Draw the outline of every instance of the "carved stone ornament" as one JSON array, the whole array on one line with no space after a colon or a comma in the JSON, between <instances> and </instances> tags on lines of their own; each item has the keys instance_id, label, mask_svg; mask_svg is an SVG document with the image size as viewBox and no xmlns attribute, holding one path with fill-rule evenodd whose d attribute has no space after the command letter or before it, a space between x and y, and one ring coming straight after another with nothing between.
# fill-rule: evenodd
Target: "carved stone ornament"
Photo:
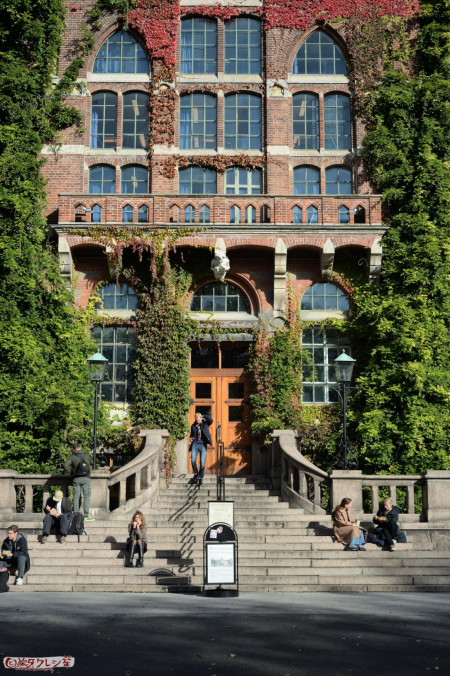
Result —
<instances>
[{"instance_id":1,"label":"carved stone ornament","mask_svg":"<svg viewBox=\"0 0 450 676\"><path fill-rule=\"evenodd\" d=\"M222 239L222 241L217 241L214 252L215 253L214 257L211 262L211 269L213 273L216 280L221 281L225 279L226 274L230 268L230 262L226 254L226 249L224 244Z\"/></svg>"}]
</instances>

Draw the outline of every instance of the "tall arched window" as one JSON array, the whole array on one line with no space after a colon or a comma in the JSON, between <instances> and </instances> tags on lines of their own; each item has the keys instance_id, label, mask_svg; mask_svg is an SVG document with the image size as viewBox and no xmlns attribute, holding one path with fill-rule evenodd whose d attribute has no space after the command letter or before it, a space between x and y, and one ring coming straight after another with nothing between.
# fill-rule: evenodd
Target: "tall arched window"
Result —
<instances>
[{"instance_id":1,"label":"tall arched window","mask_svg":"<svg viewBox=\"0 0 450 676\"><path fill-rule=\"evenodd\" d=\"M261 22L257 19L246 17L239 17L226 22L225 27L225 74L261 74Z\"/></svg>"},{"instance_id":2,"label":"tall arched window","mask_svg":"<svg viewBox=\"0 0 450 676\"><path fill-rule=\"evenodd\" d=\"M225 148L242 150L247 149L261 150L261 136L262 132L261 117L261 97L255 94L249 94L239 93L225 96L225 123L224 127L225 135Z\"/></svg>"},{"instance_id":3,"label":"tall arched window","mask_svg":"<svg viewBox=\"0 0 450 676\"><path fill-rule=\"evenodd\" d=\"M94 93L91 98L91 125L90 148L107 148L115 150L117 143L117 95L113 92L104 91Z\"/></svg>"},{"instance_id":4,"label":"tall arched window","mask_svg":"<svg viewBox=\"0 0 450 676\"><path fill-rule=\"evenodd\" d=\"M115 74L124 73L128 74L133 73L143 73L148 74L149 70L148 61L144 51L140 44L126 31L121 30L108 37L102 45L98 52L94 62L93 72L98 73Z\"/></svg>"},{"instance_id":5,"label":"tall arched window","mask_svg":"<svg viewBox=\"0 0 450 676\"><path fill-rule=\"evenodd\" d=\"M123 148L146 149L148 145L149 121L148 113L149 99L148 95L142 92L128 92L123 95L122 145Z\"/></svg>"},{"instance_id":6,"label":"tall arched window","mask_svg":"<svg viewBox=\"0 0 450 676\"><path fill-rule=\"evenodd\" d=\"M325 146L325 150L351 150L350 100L349 96L342 94L329 94L324 97L324 124Z\"/></svg>"},{"instance_id":7,"label":"tall arched window","mask_svg":"<svg viewBox=\"0 0 450 676\"><path fill-rule=\"evenodd\" d=\"M121 193L128 194L143 194L148 192L148 172L147 168L139 165L131 165L122 168L121 175Z\"/></svg>"},{"instance_id":8,"label":"tall arched window","mask_svg":"<svg viewBox=\"0 0 450 676\"><path fill-rule=\"evenodd\" d=\"M321 310L333 311L348 312L350 308L348 299L344 291L334 284L329 282L322 282L311 285L304 293L301 302L301 310L310 310L323 311Z\"/></svg>"},{"instance_id":9,"label":"tall arched window","mask_svg":"<svg viewBox=\"0 0 450 676\"><path fill-rule=\"evenodd\" d=\"M320 194L320 170L311 166L301 166L294 169L294 194L303 195Z\"/></svg>"},{"instance_id":10,"label":"tall arched window","mask_svg":"<svg viewBox=\"0 0 450 676\"><path fill-rule=\"evenodd\" d=\"M251 306L249 300L243 291L234 284L227 282L210 282L195 292L191 301L190 310L194 312L196 311L211 312L245 312L251 315Z\"/></svg>"},{"instance_id":11,"label":"tall arched window","mask_svg":"<svg viewBox=\"0 0 450 676\"><path fill-rule=\"evenodd\" d=\"M217 25L215 21L201 18L184 18L181 22L181 55L180 74L216 74L217 70Z\"/></svg>"},{"instance_id":12,"label":"tall arched window","mask_svg":"<svg viewBox=\"0 0 450 676\"><path fill-rule=\"evenodd\" d=\"M106 193L115 193L115 177L116 173L114 167L109 165L94 165L89 170L89 193L93 194Z\"/></svg>"},{"instance_id":13,"label":"tall arched window","mask_svg":"<svg viewBox=\"0 0 450 676\"><path fill-rule=\"evenodd\" d=\"M301 92L293 96L293 148L298 149L319 150L319 97L315 94Z\"/></svg>"},{"instance_id":14,"label":"tall arched window","mask_svg":"<svg viewBox=\"0 0 450 676\"><path fill-rule=\"evenodd\" d=\"M307 37L300 47L294 60L293 69L293 74L329 75L348 74L347 66L341 50L335 41L328 34L321 30L317 30Z\"/></svg>"},{"instance_id":15,"label":"tall arched window","mask_svg":"<svg viewBox=\"0 0 450 676\"><path fill-rule=\"evenodd\" d=\"M129 204L128 204L122 207L122 222L125 223L132 223L134 219L134 207Z\"/></svg>"},{"instance_id":16,"label":"tall arched window","mask_svg":"<svg viewBox=\"0 0 450 676\"><path fill-rule=\"evenodd\" d=\"M226 194L261 194L262 190L262 173L261 169L252 169L233 167L229 167L225 173L225 190Z\"/></svg>"},{"instance_id":17,"label":"tall arched window","mask_svg":"<svg viewBox=\"0 0 450 676\"><path fill-rule=\"evenodd\" d=\"M216 149L217 122L217 100L215 96L208 94L195 93L185 95L180 97L180 148L185 149Z\"/></svg>"},{"instance_id":18,"label":"tall arched window","mask_svg":"<svg viewBox=\"0 0 450 676\"><path fill-rule=\"evenodd\" d=\"M318 209L314 206L312 205L307 208L307 223L309 224L313 224L318 223Z\"/></svg>"},{"instance_id":19,"label":"tall arched window","mask_svg":"<svg viewBox=\"0 0 450 676\"><path fill-rule=\"evenodd\" d=\"M343 166L334 166L336 167L331 167L326 170L326 194L352 194L352 174L351 170Z\"/></svg>"}]
</instances>

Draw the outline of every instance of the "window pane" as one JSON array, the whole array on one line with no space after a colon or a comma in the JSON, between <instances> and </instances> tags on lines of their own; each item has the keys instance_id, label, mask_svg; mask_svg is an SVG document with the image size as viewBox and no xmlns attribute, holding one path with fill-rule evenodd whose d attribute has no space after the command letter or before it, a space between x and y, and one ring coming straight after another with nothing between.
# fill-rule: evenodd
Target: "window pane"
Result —
<instances>
[{"instance_id":1,"label":"window pane","mask_svg":"<svg viewBox=\"0 0 450 676\"><path fill-rule=\"evenodd\" d=\"M218 368L219 366L218 347L191 347L191 368Z\"/></svg>"},{"instance_id":2,"label":"window pane","mask_svg":"<svg viewBox=\"0 0 450 676\"><path fill-rule=\"evenodd\" d=\"M317 74L326 75L343 74L347 75L347 68L345 60L338 45L328 34L321 30L318 30L308 36L299 49L294 60L293 69L293 74Z\"/></svg>"},{"instance_id":3,"label":"window pane","mask_svg":"<svg viewBox=\"0 0 450 676\"><path fill-rule=\"evenodd\" d=\"M347 335L328 327L319 328L304 330L302 337L302 346L311 356L312 364L304 365L303 374L304 381L308 381L312 384L303 386L303 403L334 403L338 400L334 362L343 349L350 354Z\"/></svg>"},{"instance_id":4,"label":"window pane","mask_svg":"<svg viewBox=\"0 0 450 676\"><path fill-rule=\"evenodd\" d=\"M225 27L225 73L230 74L259 74L261 71L261 25L259 20L246 17L240 17L226 22Z\"/></svg>"},{"instance_id":5,"label":"window pane","mask_svg":"<svg viewBox=\"0 0 450 676\"><path fill-rule=\"evenodd\" d=\"M196 383L195 386L195 395L196 399L210 399L211 397L211 390L212 386L211 383Z\"/></svg>"},{"instance_id":6,"label":"window pane","mask_svg":"<svg viewBox=\"0 0 450 676\"><path fill-rule=\"evenodd\" d=\"M191 302L191 311L222 312L228 312L233 311L251 313L251 308L250 303L246 295L235 285L231 283L213 282L203 286L195 293Z\"/></svg>"},{"instance_id":7,"label":"window pane","mask_svg":"<svg viewBox=\"0 0 450 676\"><path fill-rule=\"evenodd\" d=\"M134 382L133 365L136 355L135 350L131 348L131 341L136 341L136 335L134 329L127 327L96 327L92 332L92 337L96 340L99 352L109 361L106 380L100 385L100 392L103 399L112 402L130 402L132 395L132 387ZM119 338L123 338L124 334L129 342L122 342L118 345Z\"/></svg>"},{"instance_id":8,"label":"window pane","mask_svg":"<svg viewBox=\"0 0 450 676\"><path fill-rule=\"evenodd\" d=\"M125 31L121 30L108 37L103 44L98 52L94 64L93 73L148 73L149 70L147 58L142 47L130 34Z\"/></svg>"}]
</instances>

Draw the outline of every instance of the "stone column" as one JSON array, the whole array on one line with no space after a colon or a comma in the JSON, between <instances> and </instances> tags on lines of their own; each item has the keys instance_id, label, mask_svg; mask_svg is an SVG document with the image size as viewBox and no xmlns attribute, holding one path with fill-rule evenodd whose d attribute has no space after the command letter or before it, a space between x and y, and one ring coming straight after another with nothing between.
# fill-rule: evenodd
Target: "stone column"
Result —
<instances>
[{"instance_id":1,"label":"stone column","mask_svg":"<svg viewBox=\"0 0 450 676\"><path fill-rule=\"evenodd\" d=\"M381 239L377 238L372 245L370 250L369 267L369 284L378 284L381 270L382 254L382 250Z\"/></svg>"},{"instance_id":2,"label":"stone column","mask_svg":"<svg viewBox=\"0 0 450 676\"><path fill-rule=\"evenodd\" d=\"M334 470L330 476L331 482L331 510L339 504L341 500L346 497L351 499L353 503L351 510L355 516L359 516L363 514L362 492L362 487L363 479L361 470Z\"/></svg>"},{"instance_id":3,"label":"stone column","mask_svg":"<svg viewBox=\"0 0 450 676\"><path fill-rule=\"evenodd\" d=\"M14 486L14 480L18 475L16 471L5 469L0 469L0 515L5 516L12 515L16 510L16 494Z\"/></svg>"},{"instance_id":4,"label":"stone column","mask_svg":"<svg viewBox=\"0 0 450 676\"><path fill-rule=\"evenodd\" d=\"M279 317L284 312L286 305L286 283L287 261L287 248L285 242L280 238L276 241L275 250L274 275L274 316Z\"/></svg>"},{"instance_id":5,"label":"stone column","mask_svg":"<svg viewBox=\"0 0 450 676\"><path fill-rule=\"evenodd\" d=\"M334 261L335 248L331 240L328 238L325 242L322 251L320 255L320 263L322 274L323 279L328 280L330 277Z\"/></svg>"},{"instance_id":6,"label":"stone column","mask_svg":"<svg viewBox=\"0 0 450 676\"><path fill-rule=\"evenodd\" d=\"M71 289L72 277L72 259L71 250L69 245L65 237L59 234L58 239L58 253L60 265L60 271L63 278L67 286Z\"/></svg>"},{"instance_id":7,"label":"stone column","mask_svg":"<svg viewBox=\"0 0 450 676\"><path fill-rule=\"evenodd\" d=\"M109 498L108 483L111 475L108 469L91 470L91 489L90 512L94 515L104 516L104 515L109 514Z\"/></svg>"},{"instance_id":8,"label":"stone column","mask_svg":"<svg viewBox=\"0 0 450 676\"><path fill-rule=\"evenodd\" d=\"M448 523L450 516L450 471L440 470L427 471L424 475L425 481L423 499L425 515L428 522L439 521L444 521Z\"/></svg>"}]
</instances>

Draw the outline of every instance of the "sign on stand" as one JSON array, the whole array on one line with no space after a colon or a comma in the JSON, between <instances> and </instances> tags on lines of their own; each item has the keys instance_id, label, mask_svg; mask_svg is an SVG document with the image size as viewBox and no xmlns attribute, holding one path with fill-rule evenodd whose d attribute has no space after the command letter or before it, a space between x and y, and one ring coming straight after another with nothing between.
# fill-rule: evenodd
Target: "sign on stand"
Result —
<instances>
[{"instance_id":1,"label":"sign on stand","mask_svg":"<svg viewBox=\"0 0 450 676\"><path fill-rule=\"evenodd\" d=\"M211 525L215 523L221 522L234 528L234 501L208 501L208 524Z\"/></svg>"},{"instance_id":2,"label":"sign on stand","mask_svg":"<svg viewBox=\"0 0 450 676\"><path fill-rule=\"evenodd\" d=\"M204 594L207 596L239 596L238 573L238 541L236 532L229 524L222 522L216 522L209 525L204 534L203 542L204 546L204 555L203 559L204 567ZM222 585L236 585L236 589L223 589ZM206 589L206 585L219 585L214 589Z\"/></svg>"}]
</instances>

